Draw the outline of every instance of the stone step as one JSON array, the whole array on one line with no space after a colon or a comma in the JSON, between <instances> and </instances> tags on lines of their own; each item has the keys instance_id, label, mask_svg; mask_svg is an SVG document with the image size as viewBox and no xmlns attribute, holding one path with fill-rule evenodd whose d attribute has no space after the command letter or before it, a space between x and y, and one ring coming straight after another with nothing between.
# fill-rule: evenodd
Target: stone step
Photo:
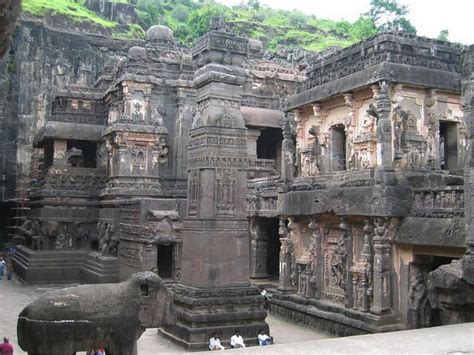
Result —
<instances>
[{"instance_id":1,"label":"stone step","mask_svg":"<svg viewBox=\"0 0 474 355\"><path fill-rule=\"evenodd\" d=\"M119 266L118 259L115 257L102 256L97 252L93 252L88 255L86 259L84 264L81 269L81 279L83 283L110 283L119 282L120 277L119 272Z\"/></svg>"},{"instance_id":2,"label":"stone step","mask_svg":"<svg viewBox=\"0 0 474 355\"><path fill-rule=\"evenodd\" d=\"M14 271L21 280L28 283L61 282L81 282L80 271L90 250L62 250L40 251L35 251L23 246L18 246L12 260Z\"/></svg>"}]
</instances>

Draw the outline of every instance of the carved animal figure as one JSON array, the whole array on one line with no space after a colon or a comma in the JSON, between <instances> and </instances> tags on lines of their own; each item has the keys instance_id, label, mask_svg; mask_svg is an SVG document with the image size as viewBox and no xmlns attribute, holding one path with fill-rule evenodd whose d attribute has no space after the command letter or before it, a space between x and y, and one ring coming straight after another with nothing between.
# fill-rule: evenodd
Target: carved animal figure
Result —
<instances>
[{"instance_id":1,"label":"carved animal figure","mask_svg":"<svg viewBox=\"0 0 474 355\"><path fill-rule=\"evenodd\" d=\"M19 315L17 329L19 346L30 355L59 355L74 354L79 351L87 351L98 346L105 347L107 355L137 355L137 340L148 327L157 327L175 324L176 318L172 296L159 276L149 271L135 274L127 281L117 284L80 285L50 292L26 306Z\"/></svg>"}]
</instances>

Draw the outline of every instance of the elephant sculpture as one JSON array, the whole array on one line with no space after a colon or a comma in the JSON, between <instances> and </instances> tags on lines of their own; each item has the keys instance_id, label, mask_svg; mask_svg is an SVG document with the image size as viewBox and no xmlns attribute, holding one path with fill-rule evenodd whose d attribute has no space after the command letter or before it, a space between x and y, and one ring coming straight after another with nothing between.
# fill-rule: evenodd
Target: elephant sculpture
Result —
<instances>
[{"instance_id":1,"label":"elephant sculpture","mask_svg":"<svg viewBox=\"0 0 474 355\"><path fill-rule=\"evenodd\" d=\"M166 288L165 284L159 276L149 271L134 274L131 278L124 282L116 284L101 284L76 286L50 292L26 306L19 315L17 327L19 346L30 355L61 355L74 354L80 351L86 351L101 346L105 348L108 355L137 355L137 340L147 328L153 328L175 324L176 320L172 293Z\"/></svg>"}]
</instances>

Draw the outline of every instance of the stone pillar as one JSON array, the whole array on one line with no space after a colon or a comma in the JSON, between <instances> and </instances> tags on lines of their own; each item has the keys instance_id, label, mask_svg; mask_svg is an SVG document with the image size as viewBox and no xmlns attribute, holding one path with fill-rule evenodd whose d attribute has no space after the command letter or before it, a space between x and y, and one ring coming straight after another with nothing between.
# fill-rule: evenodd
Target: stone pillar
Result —
<instances>
[{"instance_id":1,"label":"stone pillar","mask_svg":"<svg viewBox=\"0 0 474 355\"><path fill-rule=\"evenodd\" d=\"M319 298L322 287L322 279L323 275L322 271L323 267L322 248L322 236L320 226L312 219L308 226L309 229L313 230L310 247L311 262L310 266L311 272L311 276L309 280L309 286L308 286L310 297Z\"/></svg>"},{"instance_id":2,"label":"stone pillar","mask_svg":"<svg viewBox=\"0 0 474 355\"><path fill-rule=\"evenodd\" d=\"M249 159L257 159L257 141L261 134L261 131L257 129L248 129L247 142L248 151L248 155Z\"/></svg>"},{"instance_id":3,"label":"stone pillar","mask_svg":"<svg viewBox=\"0 0 474 355\"><path fill-rule=\"evenodd\" d=\"M278 290L289 293L294 292L294 289L291 280L292 269L291 264L291 251L293 247L292 242L289 236L289 231L286 225L285 219L281 217L279 224L279 229L278 233L280 236L280 240L281 246L279 259L279 279Z\"/></svg>"},{"instance_id":4,"label":"stone pillar","mask_svg":"<svg viewBox=\"0 0 474 355\"><path fill-rule=\"evenodd\" d=\"M267 267L267 233L261 221L260 221L254 217L250 219L250 236L251 240L250 247L250 278L257 279L268 278Z\"/></svg>"},{"instance_id":5,"label":"stone pillar","mask_svg":"<svg viewBox=\"0 0 474 355\"><path fill-rule=\"evenodd\" d=\"M466 160L465 175L465 209L466 231L466 253L462 260L462 276L470 285L474 285L474 151L473 147L474 141L474 45L470 45L465 51L462 58L462 63L463 87L462 85L464 119L469 131L470 142L469 146L470 152Z\"/></svg>"},{"instance_id":6,"label":"stone pillar","mask_svg":"<svg viewBox=\"0 0 474 355\"><path fill-rule=\"evenodd\" d=\"M64 160L67 149L67 140L59 139L55 139L54 142L54 150L53 161L53 165L59 165L57 164L65 165L66 162Z\"/></svg>"},{"instance_id":7,"label":"stone pillar","mask_svg":"<svg viewBox=\"0 0 474 355\"><path fill-rule=\"evenodd\" d=\"M386 217L377 217L375 221L374 235L373 239L374 249L373 285L373 300L371 310L372 313L377 314L381 314L390 310L391 308L390 296L391 292L390 266L391 262L390 249L391 247L390 240L387 236L388 220Z\"/></svg>"},{"instance_id":8,"label":"stone pillar","mask_svg":"<svg viewBox=\"0 0 474 355\"><path fill-rule=\"evenodd\" d=\"M246 208L247 168L248 164L247 131L240 108L241 98L241 87L246 79L246 71L240 66L248 53L248 40L221 30L213 30L197 40L193 49L193 58L199 68L194 74L194 82L197 93L197 110L190 133L187 151L188 189L188 210L184 225L181 284L175 286L174 290L178 319L177 326L164 328L163 333L190 350L206 349L210 335L217 331L225 343L237 328L245 340L254 342L259 329L269 331L265 319L267 314L262 297L258 289L250 286L249 277L249 238Z\"/></svg>"},{"instance_id":9,"label":"stone pillar","mask_svg":"<svg viewBox=\"0 0 474 355\"><path fill-rule=\"evenodd\" d=\"M380 83L380 90L377 94L376 99L376 109L378 117L377 124L377 164L381 167L391 167L393 158L392 151L392 124L390 118L391 108L391 104L389 92L389 86L385 81Z\"/></svg>"},{"instance_id":10,"label":"stone pillar","mask_svg":"<svg viewBox=\"0 0 474 355\"><path fill-rule=\"evenodd\" d=\"M342 216L339 226L342 232L342 237L344 240L344 245L346 257L345 258L345 266L344 270L345 274L345 298L346 296L345 306L348 308L352 308L354 300L352 296L352 289L353 285L352 280L352 275L350 269L353 263L353 254L352 237L351 226L349 225L347 216Z\"/></svg>"},{"instance_id":11,"label":"stone pillar","mask_svg":"<svg viewBox=\"0 0 474 355\"><path fill-rule=\"evenodd\" d=\"M284 118L282 124L282 132L283 136L282 147L281 172L281 178L284 180L289 180L293 178L294 172L294 156L293 135L290 120L289 113Z\"/></svg>"}]
</instances>

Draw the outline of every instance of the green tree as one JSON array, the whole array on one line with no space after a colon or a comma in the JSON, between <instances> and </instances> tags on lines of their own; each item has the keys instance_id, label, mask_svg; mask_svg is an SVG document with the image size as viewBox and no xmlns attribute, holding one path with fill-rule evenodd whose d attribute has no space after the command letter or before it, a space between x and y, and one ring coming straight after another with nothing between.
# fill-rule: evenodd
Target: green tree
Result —
<instances>
[{"instance_id":1,"label":"green tree","mask_svg":"<svg viewBox=\"0 0 474 355\"><path fill-rule=\"evenodd\" d=\"M409 12L408 7L399 3L397 0L371 0L370 9L365 15L372 19L372 21L376 24L378 31L393 30L402 30L412 34L416 34L416 30L415 28L406 17Z\"/></svg>"},{"instance_id":2,"label":"green tree","mask_svg":"<svg viewBox=\"0 0 474 355\"><path fill-rule=\"evenodd\" d=\"M372 19L366 16L360 16L354 23L349 31L350 35L357 40L361 40L373 36L377 33L377 28L375 24Z\"/></svg>"},{"instance_id":3,"label":"green tree","mask_svg":"<svg viewBox=\"0 0 474 355\"><path fill-rule=\"evenodd\" d=\"M164 2L161 0L138 0L136 6L138 18L148 27L162 22L164 10Z\"/></svg>"},{"instance_id":4,"label":"green tree","mask_svg":"<svg viewBox=\"0 0 474 355\"><path fill-rule=\"evenodd\" d=\"M255 9L253 10L258 10L260 7L260 1L258 0L248 0L247 3L247 7L250 8Z\"/></svg>"},{"instance_id":5,"label":"green tree","mask_svg":"<svg viewBox=\"0 0 474 355\"><path fill-rule=\"evenodd\" d=\"M449 31L446 29L442 30L441 30L437 37L438 40L444 41L448 41Z\"/></svg>"}]
</instances>

